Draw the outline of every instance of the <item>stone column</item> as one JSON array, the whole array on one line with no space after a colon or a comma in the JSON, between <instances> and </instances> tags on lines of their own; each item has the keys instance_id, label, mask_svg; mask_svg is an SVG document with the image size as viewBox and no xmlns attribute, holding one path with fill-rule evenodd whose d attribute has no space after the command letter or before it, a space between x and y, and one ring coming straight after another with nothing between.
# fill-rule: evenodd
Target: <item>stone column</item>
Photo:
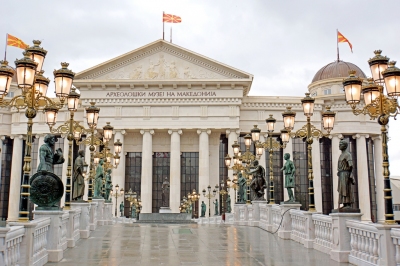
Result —
<instances>
[{"instance_id":1,"label":"stone column","mask_svg":"<svg viewBox=\"0 0 400 266\"><path fill-rule=\"evenodd\" d=\"M63 140L64 138L63 149L63 153L65 160L65 161L62 165L62 176L61 178L64 185L64 188L65 190L60 202L60 206L65 206L65 197L67 186L66 188L67 180L66 182L67 176L68 159L69 149L69 142L66 136L62 136ZM71 184L70 199L72 202L72 184L73 182L72 177L73 179L73 174L72 167L71 172ZM72 159L72 163L71 168L73 165L73 157ZM73 150L72 151L72 157L73 155ZM72 148L73 149L73 145Z\"/></svg>"},{"instance_id":2,"label":"stone column","mask_svg":"<svg viewBox=\"0 0 400 266\"><path fill-rule=\"evenodd\" d=\"M11 138L14 138L13 150L12 157L11 174L10 183L9 196L8 217L8 221L18 221L19 215L19 208L20 198L22 170L23 158L24 154L23 147L23 137L24 136L20 135L15 137L12 136Z\"/></svg>"},{"instance_id":3,"label":"stone column","mask_svg":"<svg viewBox=\"0 0 400 266\"><path fill-rule=\"evenodd\" d=\"M86 145L85 148L85 161L88 165L87 174L86 172L85 179L85 190L83 198L83 200L87 201L88 199L89 187L89 183L87 179L89 177L90 173L90 151L89 149L90 145Z\"/></svg>"},{"instance_id":4,"label":"stone column","mask_svg":"<svg viewBox=\"0 0 400 266\"><path fill-rule=\"evenodd\" d=\"M312 146L312 162L313 166L314 182L314 193L315 207L317 212L322 212L322 188L321 171L320 154L319 139L314 139Z\"/></svg>"},{"instance_id":5,"label":"stone column","mask_svg":"<svg viewBox=\"0 0 400 266\"><path fill-rule=\"evenodd\" d=\"M0 139L0 149L1 147L0 156L0 173L1 175L2 167L2 157L3 141L5 140L5 136L1 136Z\"/></svg>"},{"instance_id":6,"label":"stone column","mask_svg":"<svg viewBox=\"0 0 400 266\"><path fill-rule=\"evenodd\" d=\"M181 190L181 160L180 137L181 133L182 135L182 130L168 130L168 132L171 136L170 157L170 181L169 202L169 206L173 213L179 213L180 198Z\"/></svg>"},{"instance_id":7,"label":"stone column","mask_svg":"<svg viewBox=\"0 0 400 266\"><path fill-rule=\"evenodd\" d=\"M206 190L208 194L207 187L208 185L212 186L211 192L214 188L211 184L209 184L209 163L210 165L209 158L209 135L211 134L211 130L205 129L200 129L196 131L199 135L199 192L206 188ZM213 204L212 206L208 206L207 207L208 208L212 207L211 210L211 214L213 217L214 213L214 211ZM201 202L203 199L198 200L198 207L200 211L201 209ZM206 202L207 202L206 204L208 205L208 200L208 199L203 197ZM208 217L208 212L206 212L206 217ZM211 203L212 205L212 201L211 199Z\"/></svg>"},{"instance_id":8,"label":"stone column","mask_svg":"<svg viewBox=\"0 0 400 266\"><path fill-rule=\"evenodd\" d=\"M338 178L337 174L338 164L338 160L341 153L339 149L339 143L343 136L342 134L336 134L332 136L332 180L333 184L332 188L333 192L333 203L334 209L338 209L338 199L339 197L337 189L338 187Z\"/></svg>"},{"instance_id":9,"label":"stone column","mask_svg":"<svg viewBox=\"0 0 400 266\"><path fill-rule=\"evenodd\" d=\"M376 182L375 180L376 186L376 193L377 215L377 222L380 223L384 223L385 219L385 211L384 188L384 183L383 172L382 161L383 163L382 154L382 140L381 136L376 136L378 137L373 138L374 142L374 152L375 174Z\"/></svg>"},{"instance_id":10,"label":"stone column","mask_svg":"<svg viewBox=\"0 0 400 266\"><path fill-rule=\"evenodd\" d=\"M238 139L238 135L240 132L239 130L235 129L229 129L225 131L228 138L228 154L231 156L233 156L233 151L232 144ZM231 204L232 208L231 212L234 212L234 208L233 207L236 202L235 201L235 196L236 198L235 191L232 187L229 192L229 194L231 198ZM228 170L228 177L232 182L233 180L233 170ZM203 188L200 188L200 194L201 192Z\"/></svg>"},{"instance_id":11,"label":"stone column","mask_svg":"<svg viewBox=\"0 0 400 266\"><path fill-rule=\"evenodd\" d=\"M283 150L283 156L284 156L285 153L289 153L290 155L290 160L294 161L293 160L293 147L292 138L289 138L289 141L286 146ZM289 195L288 197L287 189L284 187L284 201L290 200L289 199ZM284 174L282 170L283 180L285 179ZM283 164L285 164L285 161L283 157L283 160ZM284 182L283 181L283 186L284 186ZM296 198L296 195L293 196ZM294 193L294 188L293 191Z\"/></svg>"},{"instance_id":12,"label":"stone column","mask_svg":"<svg viewBox=\"0 0 400 266\"><path fill-rule=\"evenodd\" d=\"M356 139L357 155L357 159L358 165L357 163L358 184L359 206L362 214L361 219L362 221L371 222L371 214L370 195L370 191L368 171L368 161L366 145L366 140L369 136L367 135L357 134L352 137Z\"/></svg>"},{"instance_id":13,"label":"stone column","mask_svg":"<svg viewBox=\"0 0 400 266\"><path fill-rule=\"evenodd\" d=\"M146 129L139 132L143 135L142 154L142 160L141 183L141 194L142 208L141 213L152 213L152 155L153 154L152 147L152 135L154 134L154 130Z\"/></svg>"},{"instance_id":14,"label":"stone column","mask_svg":"<svg viewBox=\"0 0 400 266\"><path fill-rule=\"evenodd\" d=\"M116 130L114 138L114 142L117 142L118 140L123 144L121 148L121 153L119 154L120 158L120 162L117 168L112 170L112 175L111 173L112 179L112 183L114 187L118 184L120 188L122 188L127 192L129 191L129 187L125 187L125 160L126 158L124 148L124 136L127 132L124 130ZM117 204L117 201L112 201L113 204L112 209L113 211L115 208L115 204ZM113 214L114 216L114 212L112 212ZM117 208L119 207L118 205Z\"/></svg>"},{"instance_id":15,"label":"stone column","mask_svg":"<svg viewBox=\"0 0 400 266\"><path fill-rule=\"evenodd\" d=\"M39 155L39 151L40 147L44 144L44 140L45 134L37 134L36 136L38 139L38 149L37 153L38 151L37 166L35 167L38 167L40 163ZM67 154L66 156L64 152L64 158L68 159L66 158Z\"/></svg>"}]
</instances>

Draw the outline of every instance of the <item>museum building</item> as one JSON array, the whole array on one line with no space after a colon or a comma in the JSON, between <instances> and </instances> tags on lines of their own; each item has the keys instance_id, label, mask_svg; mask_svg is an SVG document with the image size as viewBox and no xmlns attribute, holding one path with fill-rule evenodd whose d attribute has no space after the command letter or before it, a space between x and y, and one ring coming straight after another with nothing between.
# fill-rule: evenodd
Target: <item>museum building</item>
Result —
<instances>
[{"instance_id":1,"label":"museum building","mask_svg":"<svg viewBox=\"0 0 400 266\"><path fill-rule=\"evenodd\" d=\"M323 131L321 114L328 105L337 114L334 127L329 136L314 140L312 147L312 157L314 176L315 204L317 211L328 214L338 205L337 180L337 160L340 154L339 141L344 138L349 144L349 151L353 157L353 175L356 182L353 191L356 201L353 207L361 209L363 221L384 221L384 203L380 127L377 122L364 115L355 116L350 106L346 104L342 83L349 70L355 70L358 77L367 78L362 70L354 64L342 61L334 61L318 70L308 88L292 88L298 92L298 96L249 96L253 79L252 75L163 40L159 40L76 74L73 84L81 93L81 105L74 118L87 128L85 110L93 101L100 109L98 131L109 121L114 128L113 140L123 142L120 163L112 172L113 185L117 184L127 192L130 188L140 196L142 204L142 213L158 213L162 203L161 186L166 176L170 184L169 205L173 212L179 212L179 205L183 197L194 189L201 194L198 206L203 201L208 205L208 201L201 192L209 186L214 187L232 177L233 171L226 168L223 158L228 154L232 155L232 144L237 140L245 151L244 138L256 124L261 130L260 140L264 142L268 138L265 119L272 115L277 120L273 137L280 142L280 131L283 127L282 113L289 107L297 113L294 130L300 129L306 122L301 101L307 91L315 100L314 114L311 118L312 125ZM0 107L1 163L1 189L0 208L1 216L10 221L18 220L21 180L27 120L23 112ZM273 152L273 165L275 202L279 203L287 199L281 168L284 163L283 154L290 153L296 167L295 182L295 197L302 205L302 209L308 209L307 147L303 138L291 138L286 147ZM38 113L33 125L34 139L32 147L32 174L36 171L38 163L38 149L44 142L44 136L49 132L44 113ZM67 163L54 166L54 172L66 181ZM59 111L57 125L61 125L70 118L67 108ZM74 144L74 159L79 149L85 149L85 161L90 163L90 153L88 147ZM55 147L68 151L68 140L61 134ZM265 151L258 161L266 170L268 180L269 160ZM8 97L14 96L18 90L14 82ZM235 200L235 189L229 189L230 198ZM129 202L125 202L125 215L129 215ZM113 202L118 205L123 198L114 198ZM199 208L194 210L197 217ZM65 199L60 202L63 207ZM250 150L254 152L254 144Z\"/></svg>"}]
</instances>

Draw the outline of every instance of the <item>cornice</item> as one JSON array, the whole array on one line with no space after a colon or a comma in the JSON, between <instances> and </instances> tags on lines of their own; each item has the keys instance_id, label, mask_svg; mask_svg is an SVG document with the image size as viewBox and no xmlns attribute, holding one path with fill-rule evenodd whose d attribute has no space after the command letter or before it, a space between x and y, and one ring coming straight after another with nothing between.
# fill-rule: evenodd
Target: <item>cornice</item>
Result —
<instances>
[{"instance_id":1,"label":"cornice","mask_svg":"<svg viewBox=\"0 0 400 266\"><path fill-rule=\"evenodd\" d=\"M179 104L189 104L198 103L196 104L204 103L208 104L212 103L216 103L220 104L222 103L228 105L238 105L242 104L241 102L241 98L159 98L155 99L149 98L115 98L107 99L101 98L97 99L93 98L86 99L82 99L82 103L87 107L91 102L95 102L97 104L111 104L109 105L118 104L136 104L140 105L147 104L155 104L159 105L166 104L164 105Z\"/></svg>"}]
</instances>

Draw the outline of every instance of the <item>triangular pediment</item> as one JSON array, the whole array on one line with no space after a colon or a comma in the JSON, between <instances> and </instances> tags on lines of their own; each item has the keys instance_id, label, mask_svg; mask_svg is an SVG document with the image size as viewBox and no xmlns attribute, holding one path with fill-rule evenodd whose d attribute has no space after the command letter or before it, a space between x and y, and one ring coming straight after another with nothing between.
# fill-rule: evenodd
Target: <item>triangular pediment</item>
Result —
<instances>
[{"instance_id":1,"label":"triangular pediment","mask_svg":"<svg viewBox=\"0 0 400 266\"><path fill-rule=\"evenodd\" d=\"M159 40L130 52L115 58L79 73L75 76L75 80L80 79L103 80L167 80L214 79L248 79L252 80L252 75L228 66L163 40Z\"/></svg>"}]
</instances>

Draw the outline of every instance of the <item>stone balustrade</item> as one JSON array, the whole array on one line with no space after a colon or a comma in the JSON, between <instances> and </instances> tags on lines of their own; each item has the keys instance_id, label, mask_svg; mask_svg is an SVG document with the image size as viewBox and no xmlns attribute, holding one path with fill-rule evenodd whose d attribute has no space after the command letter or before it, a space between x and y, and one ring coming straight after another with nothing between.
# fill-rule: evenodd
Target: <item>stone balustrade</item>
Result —
<instances>
[{"instance_id":1,"label":"stone balustrade","mask_svg":"<svg viewBox=\"0 0 400 266\"><path fill-rule=\"evenodd\" d=\"M256 226L272 233L277 233L278 237L285 239L290 239L303 244L305 248L312 248L330 255L331 259L338 262L349 262L356 265L400 265L400 226L394 225L377 224L360 221L361 213L333 213L329 215L325 215L315 212L302 211L294 204L272 205L265 202L259 202L258 207L245 204L236 204L234 208L234 213L229 215L229 224L232 224L231 218L234 224L250 226ZM216 224L221 223L216 216L214 219L202 218L197 220L199 224ZM228 224L227 219L224 223ZM257 207L259 211L257 215Z\"/></svg>"},{"instance_id":2,"label":"stone balustrade","mask_svg":"<svg viewBox=\"0 0 400 266\"><path fill-rule=\"evenodd\" d=\"M9 222L7 227L0 227L0 265L11 266L17 265L22 266L42 266L49 262L55 262L60 261L63 257L63 251L68 248L72 248L81 237L82 231L85 239L89 237L90 222L97 224L92 227L94 231L98 226L96 216L96 211L97 203L82 203L75 204L71 210L65 211L36 210L34 213L34 220L25 223L17 222ZM103 221L112 216L112 211L109 206L103 210ZM84 221L84 226L82 227L81 221ZM91 208L92 206L94 210L92 213ZM84 214L82 218L82 211Z\"/></svg>"}]
</instances>

